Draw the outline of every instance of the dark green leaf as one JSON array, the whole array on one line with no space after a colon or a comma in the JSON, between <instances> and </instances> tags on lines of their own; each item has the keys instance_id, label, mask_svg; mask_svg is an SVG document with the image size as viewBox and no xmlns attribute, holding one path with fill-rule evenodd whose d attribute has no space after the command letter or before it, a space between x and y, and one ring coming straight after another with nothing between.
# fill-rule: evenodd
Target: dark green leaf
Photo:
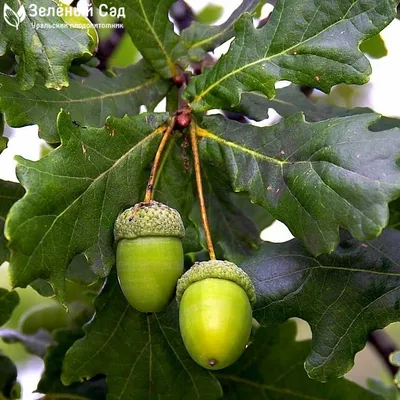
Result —
<instances>
[{"instance_id":1,"label":"dark green leaf","mask_svg":"<svg viewBox=\"0 0 400 400\"><path fill-rule=\"evenodd\" d=\"M244 114L252 119L259 121L269 118L268 109L272 108L283 117L287 117L301 111L309 122L316 122L331 118L368 113L374 112L372 109L365 107L358 107L350 109L320 102L315 103L307 98L300 90L300 88L294 85L290 85L277 91L277 95L274 99L270 100L264 95L255 93L243 93L240 105L235 107L235 111ZM371 126L371 130L383 130L390 129L394 127L400 127L400 119L386 117L382 117L377 123Z\"/></svg>"},{"instance_id":2,"label":"dark green leaf","mask_svg":"<svg viewBox=\"0 0 400 400\"><path fill-rule=\"evenodd\" d=\"M100 374L106 375L109 390L108 398L130 399L135 400L145 398L198 399L202 398L217 399L221 396L220 386L210 372L198 366L190 357L184 347L179 331L177 309L175 301L165 313L147 315L136 311L128 304L119 287L115 273L111 273L104 289L96 302L96 316L85 328L86 336L75 343L66 355L62 377L63 384L68 384Z\"/></svg>"},{"instance_id":3,"label":"dark green leaf","mask_svg":"<svg viewBox=\"0 0 400 400\"><path fill-rule=\"evenodd\" d=\"M7 291L6 289L0 288L0 326L4 325L10 318L12 313L19 303L19 297L16 291Z\"/></svg>"},{"instance_id":4,"label":"dark green leaf","mask_svg":"<svg viewBox=\"0 0 400 400\"><path fill-rule=\"evenodd\" d=\"M378 34L365 41L361 43L360 48L361 51L374 58L381 58L387 55L388 52L384 41L382 37Z\"/></svg>"},{"instance_id":5,"label":"dark green leaf","mask_svg":"<svg viewBox=\"0 0 400 400\"><path fill-rule=\"evenodd\" d=\"M0 352L0 398L10 399L19 398L19 396L17 397L18 392L19 392L17 380L18 371L14 363L10 359Z\"/></svg>"},{"instance_id":6,"label":"dark green leaf","mask_svg":"<svg viewBox=\"0 0 400 400\"><path fill-rule=\"evenodd\" d=\"M9 258L9 251L7 247L7 241L3 234L5 221L9 211L12 205L23 196L24 190L20 184L12 182L0 180L0 265ZM1 146L1 138L0 136L0 148ZM1 147L0 150L1 153Z\"/></svg>"},{"instance_id":7,"label":"dark green leaf","mask_svg":"<svg viewBox=\"0 0 400 400\"><path fill-rule=\"evenodd\" d=\"M311 348L310 341L295 342L296 328L295 322L290 321L282 325L259 329L253 343L235 365L215 375L224 383L224 399L234 400L253 399L286 400L290 399L331 400L378 400L382 398L351 382L344 379L334 380L324 384L311 379L307 375L304 369L304 361Z\"/></svg>"},{"instance_id":8,"label":"dark green leaf","mask_svg":"<svg viewBox=\"0 0 400 400\"><path fill-rule=\"evenodd\" d=\"M68 86L68 68L73 60L85 56L90 56L93 49L93 42L86 29L76 29L66 25L62 18L55 16L33 16L30 6L44 9L57 8L57 4L51 0L7 0L8 12L13 18L14 26L7 24L5 18L0 18L0 55L5 54L7 48L11 48L15 54L18 62L17 71L17 79L21 86L25 90L32 88L35 82L37 73L43 76L47 88L59 89ZM55 29L40 27L40 24L61 24L66 26ZM24 9L26 14L26 18L22 17ZM19 18L16 13L20 13Z\"/></svg>"},{"instance_id":9,"label":"dark green leaf","mask_svg":"<svg viewBox=\"0 0 400 400\"><path fill-rule=\"evenodd\" d=\"M313 333L312 346L305 363L305 367L310 377L321 381L341 376L352 368L354 355L365 346L369 333L400 319L400 306L399 302L400 290L400 232L387 228L377 240L361 242L354 239L347 233L343 233L339 247L330 255L325 255L315 258L296 240L281 244L264 244L254 256L243 262L242 267L251 277L257 290L257 303L254 309L254 316L261 324L266 326L282 322L291 317L299 317L308 322Z\"/></svg>"},{"instance_id":10,"label":"dark green leaf","mask_svg":"<svg viewBox=\"0 0 400 400\"><path fill-rule=\"evenodd\" d=\"M123 209L141 201L148 175L148 169L164 130L160 127L168 120L168 114L142 114L136 117L119 119L108 117L105 128L80 128L74 125L67 113L61 112L58 117L58 132L61 139L61 146L39 161L34 162L18 158L17 174L21 183L27 190L27 195L15 204L7 219L6 233L11 251L11 277L14 286L25 286L39 278L48 279L62 302L64 300L65 282L65 272L74 255L84 253L94 272L101 277L107 276L114 262L115 256L113 246L113 227L116 217Z\"/></svg>"},{"instance_id":11,"label":"dark green leaf","mask_svg":"<svg viewBox=\"0 0 400 400\"><path fill-rule=\"evenodd\" d=\"M260 0L244 0L241 5L237 8L226 22L217 26L212 26L199 22L194 22L186 29L182 31L181 36L189 56L192 61L200 61L205 56L206 52L214 49L233 37L235 33L233 27L241 15L245 12L251 12L255 10Z\"/></svg>"},{"instance_id":12,"label":"dark green leaf","mask_svg":"<svg viewBox=\"0 0 400 400\"><path fill-rule=\"evenodd\" d=\"M174 32L173 25L168 18L168 11L174 0L132 0L128 2L121 0L96 0L95 3L125 8L126 16L123 20L124 25L131 37L134 44L144 57L153 67L157 71L165 78L170 78L179 74L176 65L179 59L185 55L185 48L181 43L178 35Z\"/></svg>"},{"instance_id":13,"label":"dark green leaf","mask_svg":"<svg viewBox=\"0 0 400 400\"><path fill-rule=\"evenodd\" d=\"M47 348L50 344L54 343L51 334L47 331L42 329L38 331L34 334L24 334L16 330L8 329L0 329L0 337L5 343L12 344L18 343L22 344L27 352L37 356L43 358L46 353Z\"/></svg>"},{"instance_id":14,"label":"dark green leaf","mask_svg":"<svg viewBox=\"0 0 400 400\"><path fill-rule=\"evenodd\" d=\"M316 87L326 92L334 85L341 83L363 84L367 82L372 70L367 59L358 49L359 42L379 33L395 16L397 0L352 0L329 2L322 0L280 0L276 5L268 23L261 29L254 28L252 19L244 15L235 26L236 38L227 54L222 57L213 68L204 74L193 79L186 90L186 97L195 111L200 112L216 108L228 109L239 104L242 92L260 91L271 99L275 94L275 82L282 80L289 80L295 83Z\"/></svg>"},{"instance_id":15,"label":"dark green leaf","mask_svg":"<svg viewBox=\"0 0 400 400\"><path fill-rule=\"evenodd\" d=\"M375 114L366 114L344 118L337 118L315 123L306 123L302 114L297 114L269 127L262 128L242 124L219 117L205 117L197 134L202 138L200 148L202 157L211 163L224 166L234 190L248 192L252 201L265 207L271 215L285 223L294 235L303 241L314 254L333 252L338 242L338 226L349 229L353 235L361 240L378 236L389 220L388 203L400 195L400 171L397 165L400 147L399 130L372 132L366 128L380 118Z\"/></svg>"},{"instance_id":16,"label":"dark green leaf","mask_svg":"<svg viewBox=\"0 0 400 400\"><path fill-rule=\"evenodd\" d=\"M99 400L106 399L107 387L104 377L99 376L81 383L75 383L69 386L64 386L61 382L62 365L66 353L75 342L83 336L83 331L74 331L63 329L55 332L54 337L55 343L49 348L44 360L45 364L45 369L37 388L37 392L45 394L50 398L65 398L68 394L77 396L81 399L88 399Z\"/></svg>"},{"instance_id":17,"label":"dark green leaf","mask_svg":"<svg viewBox=\"0 0 400 400\"><path fill-rule=\"evenodd\" d=\"M48 142L59 142L60 140L57 132L56 119L61 108L70 113L72 118L82 126L103 126L107 116L122 117L126 114L131 115L139 114L140 106L145 103L149 110L156 106L167 93L171 85L154 73L146 63L141 61L136 64L125 69L117 70L116 76L109 78L97 69L88 68L89 76L85 78L75 76L71 79L69 87L59 92L45 88L43 79L39 79L35 86L30 91L20 91L16 78L0 74L1 91L0 96L0 109L5 115L8 125L18 127L38 123L40 130L40 136Z\"/></svg>"}]
</instances>

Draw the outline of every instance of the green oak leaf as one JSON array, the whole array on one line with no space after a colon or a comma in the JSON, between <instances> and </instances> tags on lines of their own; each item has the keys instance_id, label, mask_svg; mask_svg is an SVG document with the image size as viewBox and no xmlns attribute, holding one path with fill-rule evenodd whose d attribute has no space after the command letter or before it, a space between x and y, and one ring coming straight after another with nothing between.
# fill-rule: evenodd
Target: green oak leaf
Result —
<instances>
[{"instance_id":1,"label":"green oak leaf","mask_svg":"<svg viewBox=\"0 0 400 400\"><path fill-rule=\"evenodd\" d=\"M17 174L21 183L27 190L26 195L12 207L6 221L6 234L11 252L10 266L12 285L24 287L36 279L41 278L48 280L61 301L64 301L65 281L66 269L75 255L84 253L92 269L98 276L103 277L108 274L115 260L113 245L113 228L116 217L124 209L142 200L150 166L163 132L162 126L168 121L168 114L142 114L135 117L119 119L109 117L104 128L79 128L73 124L69 115L63 111L58 115L58 131L62 145L37 162L28 161L18 156Z\"/></svg>"},{"instance_id":2,"label":"green oak leaf","mask_svg":"<svg viewBox=\"0 0 400 400\"><path fill-rule=\"evenodd\" d=\"M254 399L287 400L289 399L332 400L383 400L380 396L374 394L352 382L344 379L333 380L327 383L323 383L310 379L304 370L304 361L311 348L311 341L295 342L296 332L296 325L294 321L289 321L284 324L267 328L262 328L257 331L254 341L245 352L236 364L220 372L216 373L216 377L221 381L224 391L224 400Z\"/></svg>"},{"instance_id":3,"label":"green oak leaf","mask_svg":"<svg viewBox=\"0 0 400 400\"><path fill-rule=\"evenodd\" d=\"M80 399L101 400L106 400L107 386L104 377L98 376L80 383L75 383L69 386L64 386L61 381L62 366L66 352L76 341L83 337L83 333L80 329L75 331L66 329L60 329L53 334L55 343L48 348L47 353L44 359L45 367L43 374L35 392L46 394L48 398L67 398L70 394L72 399L75 396Z\"/></svg>"},{"instance_id":4,"label":"green oak leaf","mask_svg":"<svg viewBox=\"0 0 400 400\"><path fill-rule=\"evenodd\" d=\"M41 137L47 141L55 143L60 141L57 131L56 118L61 108L70 113L73 119L83 126L103 126L107 116L122 117L126 114L131 115L139 114L140 106L145 103L150 111L164 98L170 87L170 83L162 79L143 60L125 69L117 70L115 76L108 77L95 68L88 68L89 75L85 78L72 75L69 87L59 92L48 89L44 86L44 80L40 77L30 91L23 91L19 89L17 78L0 74L0 110L5 114L6 122L13 127L18 127L38 123Z\"/></svg>"},{"instance_id":5,"label":"green oak leaf","mask_svg":"<svg viewBox=\"0 0 400 400\"><path fill-rule=\"evenodd\" d=\"M1 352L0 353L0 372L1 370L0 379L0 398L7 400L8 399L19 399L21 389L17 381L18 372L17 368L11 359L10 359Z\"/></svg>"},{"instance_id":6,"label":"green oak leaf","mask_svg":"<svg viewBox=\"0 0 400 400\"><path fill-rule=\"evenodd\" d=\"M255 11L260 0L244 0L241 4L223 24L215 26L195 21L187 28L182 31L181 36L184 46L185 46L191 61L201 61L204 57L207 51L211 51L233 37L235 33L234 30L234 25L244 12L251 12Z\"/></svg>"},{"instance_id":7,"label":"green oak leaf","mask_svg":"<svg viewBox=\"0 0 400 400\"><path fill-rule=\"evenodd\" d=\"M354 0L338 1L312 0L279 0L276 5L269 21L263 28L256 29L251 18L245 15L235 24L236 38L229 50L216 64L213 68L202 75L194 78L186 89L186 97L194 111L199 112L217 108L228 109L239 104L242 92L260 91L271 99L275 94L275 82L282 80L288 80L294 83L316 87L328 93L332 86L341 83L363 84L367 82L372 70L367 59L359 49L359 42L376 34L389 24L395 16L397 0Z\"/></svg>"},{"instance_id":8,"label":"green oak leaf","mask_svg":"<svg viewBox=\"0 0 400 400\"><path fill-rule=\"evenodd\" d=\"M124 400L130 400L146 398L196 399L204 398L217 400L222 395L220 385L210 372L197 365L189 356L183 344L179 330L177 305L174 301L164 313L147 314L138 312L128 304L120 288L114 271L109 276L102 292L96 301L96 313L94 319L84 327L86 334L84 338L76 342L66 353L61 381L66 385L101 374L105 374L109 390L108 399L117 398Z\"/></svg>"},{"instance_id":9,"label":"green oak leaf","mask_svg":"<svg viewBox=\"0 0 400 400\"><path fill-rule=\"evenodd\" d=\"M24 195L24 190L22 186L18 183L0 180L0 265L5 261L9 260L9 251L7 245L7 241L3 233L4 231L5 220L12 205ZM0 147L1 145L1 138L0 136Z\"/></svg>"},{"instance_id":10,"label":"green oak leaf","mask_svg":"<svg viewBox=\"0 0 400 400\"><path fill-rule=\"evenodd\" d=\"M40 16L38 11L37 16L33 16L32 7L51 9L57 8L58 3L51 0L7 0L8 14L14 18L19 13L24 13L25 17L19 15L15 24L11 25L6 22L5 18L0 18L0 55L4 55L8 47L15 53L18 63L17 70L17 79L22 89L27 90L33 87L37 73L41 75L47 88L58 89L68 86L68 68L73 60L85 56L91 56L91 50L93 46L93 42L86 29L77 29L65 24L64 20L57 16ZM55 29L42 27L38 24L56 24L65 25Z\"/></svg>"},{"instance_id":11,"label":"green oak leaf","mask_svg":"<svg viewBox=\"0 0 400 400\"><path fill-rule=\"evenodd\" d=\"M264 243L255 255L242 262L241 266L252 278L257 294L257 303L254 309L254 317L264 326L280 323L292 317L299 317L308 322L312 331L312 347L305 362L305 368L311 378L323 381L342 376L352 368L354 355L364 347L370 333L400 319L399 297L400 293L400 232L387 228L378 239L360 242L352 238L348 232L342 232L341 242L337 249L329 255L324 255L314 258L299 241L295 240L280 244Z\"/></svg>"},{"instance_id":12,"label":"green oak leaf","mask_svg":"<svg viewBox=\"0 0 400 400\"><path fill-rule=\"evenodd\" d=\"M234 111L241 113L254 120L259 121L269 118L268 109L273 108L277 113L283 117L287 117L299 112L303 112L307 121L314 122L336 117L342 117L373 112L372 109L365 107L358 107L351 109L321 102L314 102L301 92L299 87L295 85L290 85L277 91L276 96L271 100L259 93L243 93L240 104L234 108ZM400 119L387 117L382 116L380 120L375 124L371 126L370 130L383 130L390 129L394 127L400 127Z\"/></svg>"},{"instance_id":13,"label":"green oak leaf","mask_svg":"<svg viewBox=\"0 0 400 400\"><path fill-rule=\"evenodd\" d=\"M311 123L305 122L303 114L296 114L272 126L262 128L230 121L218 116L204 118L196 133L201 137L200 150L203 159L212 164L221 164L227 172L234 191L248 192L252 201L264 207L273 216L286 224L294 236L302 240L313 254L328 253L334 250L338 242L338 227L344 227L360 240L377 237L388 222L389 214L388 203L400 196L400 170L397 163L400 151L400 137L398 129L376 132L369 131L368 126L380 119L376 114L365 114Z\"/></svg>"},{"instance_id":14,"label":"green oak leaf","mask_svg":"<svg viewBox=\"0 0 400 400\"><path fill-rule=\"evenodd\" d=\"M132 0L128 2L121 0L95 0L96 5L107 4L118 8L121 7L125 8L126 18L123 18L123 22L126 29L131 37L134 44L143 56L163 77L168 78L178 75L177 63L185 54L185 49L181 42L179 37L174 31L173 24L169 21L168 16L169 9L175 0Z\"/></svg>"},{"instance_id":15,"label":"green oak leaf","mask_svg":"<svg viewBox=\"0 0 400 400\"><path fill-rule=\"evenodd\" d=\"M18 306L19 302L19 295L14 291L9 291L0 287L0 326L4 325L10 318L14 309Z\"/></svg>"}]
</instances>

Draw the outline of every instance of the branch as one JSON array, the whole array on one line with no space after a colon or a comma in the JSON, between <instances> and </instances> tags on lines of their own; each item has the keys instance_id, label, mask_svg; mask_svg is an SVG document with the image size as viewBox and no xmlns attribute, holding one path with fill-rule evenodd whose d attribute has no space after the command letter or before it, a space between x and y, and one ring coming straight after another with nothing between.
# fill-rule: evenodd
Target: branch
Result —
<instances>
[{"instance_id":1,"label":"branch","mask_svg":"<svg viewBox=\"0 0 400 400\"><path fill-rule=\"evenodd\" d=\"M188 6L184 0L178 0L171 6L170 11L171 16L180 32L190 26L191 23L195 20L195 16L193 11L190 6Z\"/></svg>"},{"instance_id":2,"label":"branch","mask_svg":"<svg viewBox=\"0 0 400 400\"><path fill-rule=\"evenodd\" d=\"M116 27L110 35L105 41L101 41L96 55L100 62L97 68L104 71L107 67L107 62L110 57L114 52L118 46L125 32L125 29L121 27Z\"/></svg>"}]
</instances>

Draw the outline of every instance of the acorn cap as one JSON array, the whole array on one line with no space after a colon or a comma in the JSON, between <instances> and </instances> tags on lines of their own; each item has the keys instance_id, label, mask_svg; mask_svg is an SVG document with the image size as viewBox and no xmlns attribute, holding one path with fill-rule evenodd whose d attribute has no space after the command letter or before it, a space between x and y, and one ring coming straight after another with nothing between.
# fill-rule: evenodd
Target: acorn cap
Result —
<instances>
[{"instance_id":1,"label":"acorn cap","mask_svg":"<svg viewBox=\"0 0 400 400\"><path fill-rule=\"evenodd\" d=\"M185 229L180 215L178 211L154 200L148 204L140 203L122 212L118 217L115 223L114 232L115 241L117 242L122 239L134 239L139 237L152 236L166 236L183 238L185 234Z\"/></svg>"},{"instance_id":2,"label":"acorn cap","mask_svg":"<svg viewBox=\"0 0 400 400\"><path fill-rule=\"evenodd\" d=\"M212 278L229 280L239 285L247 294L251 305L254 306L256 299L255 288L249 276L240 268L232 262L219 260L208 260L210 261L197 262L178 280L176 294L177 303L179 304L185 291L191 284L205 279Z\"/></svg>"}]
</instances>

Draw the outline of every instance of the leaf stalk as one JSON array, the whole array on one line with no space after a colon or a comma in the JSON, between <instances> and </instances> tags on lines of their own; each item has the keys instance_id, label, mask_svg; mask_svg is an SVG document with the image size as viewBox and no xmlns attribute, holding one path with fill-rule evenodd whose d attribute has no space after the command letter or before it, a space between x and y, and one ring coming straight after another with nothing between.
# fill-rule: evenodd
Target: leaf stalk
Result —
<instances>
[{"instance_id":1,"label":"leaf stalk","mask_svg":"<svg viewBox=\"0 0 400 400\"><path fill-rule=\"evenodd\" d=\"M207 213L204 197L201 173L201 167L198 146L197 132L195 123L191 122L189 130L190 130L190 136L192 149L194 158L194 162L196 181L197 188L202 222L203 227L205 234L206 242L209 254L210 260L215 260L216 258L211 235Z\"/></svg>"},{"instance_id":2,"label":"leaf stalk","mask_svg":"<svg viewBox=\"0 0 400 400\"><path fill-rule=\"evenodd\" d=\"M149 204L153 198L154 194L154 187L157 171L160 164L161 158L169 138L175 126L175 117L172 117L168 125L166 130L163 135L163 137L157 150L151 170L150 175L146 189L144 201L144 204Z\"/></svg>"}]
</instances>

